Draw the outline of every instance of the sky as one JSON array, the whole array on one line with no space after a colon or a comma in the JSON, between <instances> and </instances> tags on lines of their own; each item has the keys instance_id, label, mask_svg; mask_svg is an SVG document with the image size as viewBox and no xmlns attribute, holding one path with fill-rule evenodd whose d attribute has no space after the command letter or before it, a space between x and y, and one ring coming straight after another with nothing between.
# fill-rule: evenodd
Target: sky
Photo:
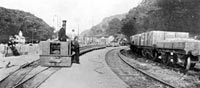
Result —
<instances>
[{"instance_id":1,"label":"sky","mask_svg":"<svg viewBox=\"0 0 200 88\"><path fill-rule=\"evenodd\" d=\"M51 26L53 26L58 29L61 25L62 20L67 20L67 33L70 33L72 29L75 29L75 31L79 31L77 30L78 28L80 33L84 30L89 29L94 25L95 25L99 23L104 19L102 18L108 17L113 15L126 13L131 9L139 4L142 0L0 0L0 6L3 7L11 9L15 9L22 10L26 12L29 12L40 18L42 18L45 22Z\"/></svg>"}]
</instances>

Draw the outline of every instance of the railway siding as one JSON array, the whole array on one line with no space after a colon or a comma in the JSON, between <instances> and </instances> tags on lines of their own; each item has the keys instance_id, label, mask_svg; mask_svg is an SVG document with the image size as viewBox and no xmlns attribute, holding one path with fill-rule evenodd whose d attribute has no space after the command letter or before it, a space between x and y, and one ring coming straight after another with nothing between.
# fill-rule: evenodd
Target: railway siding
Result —
<instances>
[{"instance_id":1,"label":"railway siding","mask_svg":"<svg viewBox=\"0 0 200 88\"><path fill-rule=\"evenodd\" d=\"M132 54L132 55L127 54L127 53L123 52L123 54L121 54L122 52L119 54L125 62L137 68L146 72L151 75L156 77L157 78L169 83L170 84L171 84L178 88L199 88L199 86L200 84L198 83L199 81L197 77L196 76L192 76L184 75L183 73L179 73L169 69L165 68L162 67L157 65L154 63L148 63L148 59L147 61L145 58L141 58L137 56ZM140 60L142 59L145 59L144 61ZM127 55L124 55L125 54Z\"/></svg>"},{"instance_id":2,"label":"railway siding","mask_svg":"<svg viewBox=\"0 0 200 88\"><path fill-rule=\"evenodd\" d=\"M136 70L123 61L118 55L117 53L118 53L120 49L116 49L112 50L106 54L106 61L108 65L115 74L120 78L128 85L129 85L130 88L170 88L170 87L157 81L156 81L148 76L147 76Z\"/></svg>"}]
</instances>

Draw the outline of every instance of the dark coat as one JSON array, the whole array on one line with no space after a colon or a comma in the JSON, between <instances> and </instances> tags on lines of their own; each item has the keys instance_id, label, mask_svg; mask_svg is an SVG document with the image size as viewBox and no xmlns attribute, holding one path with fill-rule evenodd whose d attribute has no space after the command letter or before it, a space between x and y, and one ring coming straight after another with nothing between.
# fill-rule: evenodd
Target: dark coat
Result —
<instances>
[{"instance_id":1,"label":"dark coat","mask_svg":"<svg viewBox=\"0 0 200 88\"><path fill-rule=\"evenodd\" d=\"M58 34L58 40L61 41L66 41L67 37L68 38L65 33L65 29L63 28L61 28Z\"/></svg>"},{"instance_id":2,"label":"dark coat","mask_svg":"<svg viewBox=\"0 0 200 88\"><path fill-rule=\"evenodd\" d=\"M72 41L72 50L79 53L79 49L80 45L79 45L78 41Z\"/></svg>"}]
</instances>

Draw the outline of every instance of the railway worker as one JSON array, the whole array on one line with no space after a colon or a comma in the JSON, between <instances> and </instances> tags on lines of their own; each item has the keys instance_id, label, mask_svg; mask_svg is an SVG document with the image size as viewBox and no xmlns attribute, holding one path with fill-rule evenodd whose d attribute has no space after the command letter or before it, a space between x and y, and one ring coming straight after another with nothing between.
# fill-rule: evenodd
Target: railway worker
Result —
<instances>
[{"instance_id":1,"label":"railway worker","mask_svg":"<svg viewBox=\"0 0 200 88\"><path fill-rule=\"evenodd\" d=\"M75 53L73 60L73 62L78 63L76 64L80 64L79 59L79 54L80 52L79 47L80 47L78 42L78 38L79 37L75 36L73 42L72 40L72 45L73 49L72 49Z\"/></svg>"},{"instance_id":2,"label":"railway worker","mask_svg":"<svg viewBox=\"0 0 200 88\"><path fill-rule=\"evenodd\" d=\"M65 29L63 26L59 31L58 36L58 40L61 41L67 41L65 40L69 37L65 34L65 32L66 34Z\"/></svg>"}]
</instances>

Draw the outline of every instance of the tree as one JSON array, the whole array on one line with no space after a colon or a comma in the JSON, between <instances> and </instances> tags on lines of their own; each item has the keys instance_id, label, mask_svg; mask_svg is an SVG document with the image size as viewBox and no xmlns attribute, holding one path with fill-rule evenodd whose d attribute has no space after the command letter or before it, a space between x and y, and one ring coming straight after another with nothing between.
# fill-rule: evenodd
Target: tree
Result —
<instances>
[{"instance_id":1,"label":"tree","mask_svg":"<svg viewBox=\"0 0 200 88\"><path fill-rule=\"evenodd\" d=\"M169 31L184 31L192 33L200 33L200 30L197 30L200 28L199 23L200 25L200 10L199 12L200 6L200 1L198 0L163 0L157 4L158 6L162 8L159 12L159 13L163 13L162 17L165 19L166 27Z\"/></svg>"},{"instance_id":2,"label":"tree","mask_svg":"<svg viewBox=\"0 0 200 88\"><path fill-rule=\"evenodd\" d=\"M31 40L32 36L32 32L34 35L34 39L40 40L41 39L46 40L52 37L52 36L54 29L47 24L41 19L35 16L30 13L22 11L16 10L8 9L1 7L0 8L0 42L4 41L8 41L8 38L4 38L12 35L17 35L21 29L23 36L30 40Z\"/></svg>"},{"instance_id":3,"label":"tree","mask_svg":"<svg viewBox=\"0 0 200 88\"><path fill-rule=\"evenodd\" d=\"M108 28L106 30L106 34L111 35L113 35L117 33L118 32L120 32L122 25L121 26L121 21L117 18L113 18L108 24Z\"/></svg>"},{"instance_id":4,"label":"tree","mask_svg":"<svg viewBox=\"0 0 200 88\"><path fill-rule=\"evenodd\" d=\"M136 22L136 18L132 17L133 18L126 17L124 20L123 18L121 22L122 24L121 32L125 35L126 35L127 39L130 40L130 36L137 33L136 27L135 26Z\"/></svg>"},{"instance_id":5,"label":"tree","mask_svg":"<svg viewBox=\"0 0 200 88\"><path fill-rule=\"evenodd\" d=\"M200 9L200 0L144 0L141 4L134 8L130 10L126 16L126 18L122 20L122 27L121 31L128 37L136 33L139 33L153 30L170 31L184 32L188 32L191 34L195 34L195 35L200 33ZM136 20L133 19L136 18Z\"/></svg>"}]
</instances>

